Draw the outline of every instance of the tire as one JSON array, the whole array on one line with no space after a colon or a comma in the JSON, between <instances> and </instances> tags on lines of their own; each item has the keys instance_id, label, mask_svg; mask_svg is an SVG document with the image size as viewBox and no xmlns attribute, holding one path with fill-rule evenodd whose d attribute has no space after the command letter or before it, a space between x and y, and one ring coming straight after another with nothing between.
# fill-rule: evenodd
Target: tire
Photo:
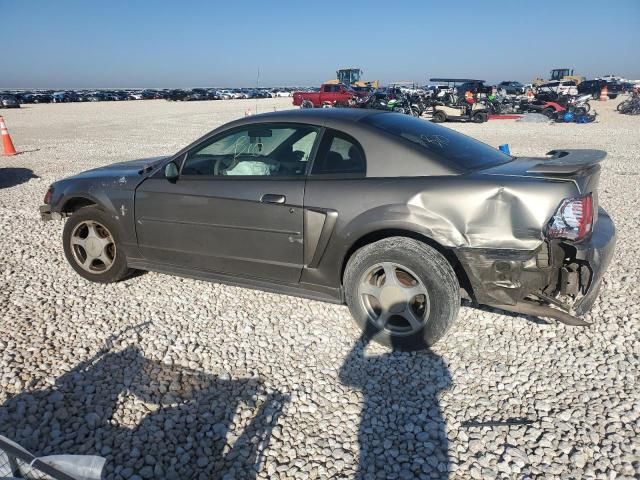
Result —
<instances>
[{"instance_id":1,"label":"tire","mask_svg":"<svg viewBox=\"0 0 640 480\"><path fill-rule=\"evenodd\" d=\"M390 237L365 246L354 253L348 261L343 278L346 300L354 320L365 336L381 344L401 350L422 350L434 344L443 337L456 318L460 305L459 282L449 262L435 249L420 241L404 237ZM395 280L391 285L387 282L392 274ZM371 295L362 290L373 291Z\"/></svg>"},{"instance_id":2,"label":"tire","mask_svg":"<svg viewBox=\"0 0 640 480\"><path fill-rule=\"evenodd\" d=\"M442 123L446 121L446 117L447 118L445 113L441 111L437 111L433 114L432 121L432 122L437 123Z\"/></svg>"},{"instance_id":3,"label":"tire","mask_svg":"<svg viewBox=\"0 0 640 480\"><path fill-rule=\"evenodd\" d=\"M553 108L547 107L548 108L544 108L540 113L541 113L550 119L552 119L554 116L555 111Z\"/></svg>"},{"instance_id":4,"label":"tire","mask_svg":"<svg viewBox=\"0 0 640 480\"><path fill-rule=\"evenodd\" d=\"M63 245L66 258L70 265L79 275L88 280L100 283L111 283L119 281L129 276L133 271L128 268L126 259L113 221L107 213L97 207L92 206L79 209L67 220L63 232ZM90 230L100 239L89 244L87 240L91 235ZM82 260L90 261L89 265L81 266ZM99 251L103 260L96 257ZM76 243L72 246L72 240Z\"/></svg>"},{"instance_id":5,"label":"tire","mask_svg":"<svg viewBox=\"0 0 640 480\"><path fill-rule=\"evenodd\" d=\"M309 100L306 100L306 99L301 102L300 107L302 109L307 109L314 108L314 107L313 103Z\"/></svg>"},{"instance_id":6,"label":"tire","mask_svg":"<svg viewBox=\"0 0 640 480\"><path fill-rule=\"evenodd\" d=\"M624 111L627 106L627 105L629 102L629 100L625 100L617 105L616 110L619 112Z\"/></svg>"},{"instance_id":7,"label":"tire","mask_svg":"<svg viewBox=\"0 0 640 480\"><path fill-rule=\"evenodd\" d=\"M488 120L488 116L486 113L482 112L478 112L474 114L473 113L472 120L474 123L483 123L487 121Z\"/></svg>"},{"instance_id":8,"label":"tire","mask_svg":"<svg viewBox=\"0 0 640 480\"><path fill-rule=\"evenodd\" d=\"M586 115L587 111L587 109L583 107L575 107L574 112L577 115Z\"/></svg>"},{"instance_id":9,"label":"tire","mask_svg":"<svg viewBox=\"0 0 640 480\"><path fill-rule=\"evenodd\" d=\"M617 98L618 96L618 94L609 94L608 97L609 99L613 100Z\"/></svg>"}]
</instances>

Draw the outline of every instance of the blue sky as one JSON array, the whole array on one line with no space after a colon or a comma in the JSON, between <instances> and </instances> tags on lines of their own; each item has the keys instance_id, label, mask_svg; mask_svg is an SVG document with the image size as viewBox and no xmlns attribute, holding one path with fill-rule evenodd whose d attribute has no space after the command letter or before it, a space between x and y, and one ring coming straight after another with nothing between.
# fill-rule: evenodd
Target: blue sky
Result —
<instances>
[{"instance_id":1,"label":"blue sky","mask_svg":"<svg viewBox=\"0 0 640 480\"><path fill-rule=\"evenodd\" d=\"M572 67L587 77L612 73L640 80L640 0L548 0L522 1L515 0L397 1L233 1L121 1L95 2L75 0L0 0L2 55L0 71L0 88L27 88L253 86L260 67L260 85L316 85L333 77L338 66L360 66L369 80L426 82L429 77L474 77L493 82L510 79L528 81L557 67Z\"/></svg>"}]
</instances>

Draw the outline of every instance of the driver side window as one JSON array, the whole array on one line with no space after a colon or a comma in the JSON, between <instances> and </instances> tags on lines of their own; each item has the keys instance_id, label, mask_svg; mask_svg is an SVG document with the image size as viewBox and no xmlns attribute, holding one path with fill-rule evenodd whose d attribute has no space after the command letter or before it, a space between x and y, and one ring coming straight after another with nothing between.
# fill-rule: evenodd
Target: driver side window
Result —
<instances>
[{"instance_id":1,"label":"driver side window","mask_svg":"<svg viewBox=\"0 0 640 480\"><path fill-rule=\"evenodd\" d=\"M309 158L318 133L318 128L306 125L286 125L254 124L213 138L203 144L197 146L187 154L181 174L187 176L301 176L305 174Z\"/></svg>"}]
</instances>

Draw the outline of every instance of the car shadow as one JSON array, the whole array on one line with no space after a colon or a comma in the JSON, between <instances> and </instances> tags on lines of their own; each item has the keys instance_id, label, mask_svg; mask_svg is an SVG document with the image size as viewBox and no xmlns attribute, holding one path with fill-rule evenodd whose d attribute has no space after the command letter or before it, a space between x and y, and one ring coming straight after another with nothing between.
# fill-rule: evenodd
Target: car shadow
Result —
<instances>
[{"instance_id":1,"label":"car shadow","mask_svg":"<svg viewBox=\"0 0 640 480\"><path fill-rule=\"evenodd\" d=\"M39 178L31 169L15 167L8 167L4 168L0 168L0 189L4 188L8 188L28 182L30 179Z\"/></svg>"},{"instance_id":2,"label":"car shadow","mask_svg":"<svg viewBox=\"0 0 640 480\"><path fill-rule=\"evenodd\" d=\"M426 347L424 351L411 353L394 351L378 355L370 355L366 353L368 341L364 335L356 343L346 358L340 370L339 377L342 382L361 391L363 396L363 403L358 436L359 450L359 461L356 479L393 478L407 479L420 478L444 479L448 477L450 470L445 422L438 398L439 393L451 386L451 378L447 367L442 359Z\"/></svg>"},{"instance_id":3,"label":"car shadow","mask_svg":"<svg viewBox=\"0 0 640 480\"><path fill-rule=\"evenodd\" d=\"M131 346L119 351L104 351L59 377L52 387L34 391L25 391L7 400L0 408L0 432L38 455L59 454L103 455L106 459L104 478L113 478L117 473L127 478L134 474L147 478L221 478L229 473L232 478L255 479L263 460L262 455L269 442L272 429L288 398L279 393L267 389L255 378L227 379L192 369L163 363L145 357L140 349Z\"/></svg>"}]
</instances>

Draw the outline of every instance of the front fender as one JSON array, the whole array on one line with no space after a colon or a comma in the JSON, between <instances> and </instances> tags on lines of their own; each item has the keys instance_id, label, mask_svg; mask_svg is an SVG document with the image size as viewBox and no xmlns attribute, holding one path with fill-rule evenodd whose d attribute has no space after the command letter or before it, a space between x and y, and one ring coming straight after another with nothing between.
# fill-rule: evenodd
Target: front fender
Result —
<instances>
[{"instance_id":1,"label":"front fender","mask_svg":"<svg viewBox=\"0 0 640 480\"><path fill-rule=\"evenodd\" d=\"M137 256L137 241L135 235L134 202L135 191L127 188L118 188L112 185L108 189L100 183L93 181L87 183L75 181L63 187L59 194L54 183L54 198L52 204L52 211L62 215L65 210L65 206L74 199L82 198L90 201L109 214L118 237L129 255Z\"/></svg>"}]
</instances>

